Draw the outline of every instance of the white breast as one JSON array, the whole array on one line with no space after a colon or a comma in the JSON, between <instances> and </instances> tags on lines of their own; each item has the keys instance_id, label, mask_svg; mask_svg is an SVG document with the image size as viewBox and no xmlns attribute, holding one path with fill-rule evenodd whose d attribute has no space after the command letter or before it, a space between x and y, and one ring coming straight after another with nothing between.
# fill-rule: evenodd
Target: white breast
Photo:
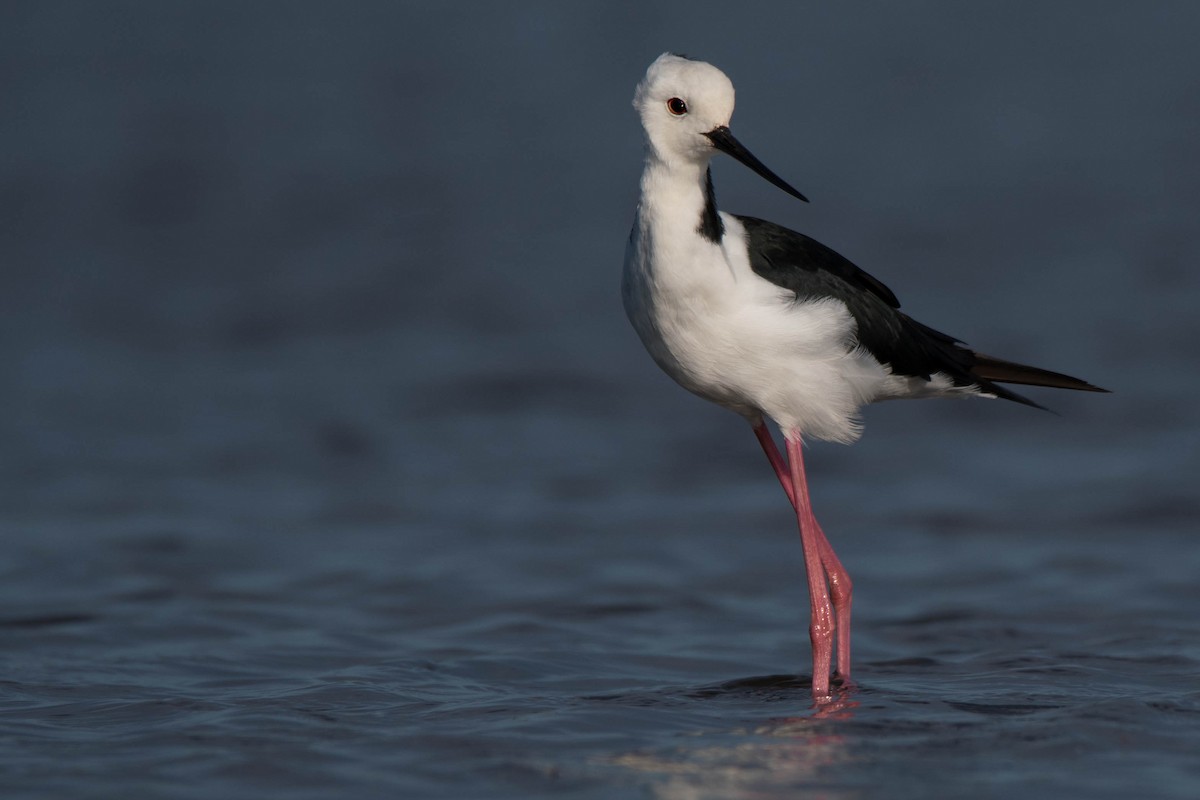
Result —
<instances>
[{"instance_id":1,"label":"white breast","mask_svg":"<svg viewBox=\"0 0 1200 800\"><path fill-rule=\"evenodd\" d=\"M640 208L626 254L623 289L626 312L649 352L662 369L688 390L753 419L765 414L784 427L814 438L848 442L858 438L857 410L884 392L890 372L854 346L854 320L841 302L833 299L797 302L792 293L759 277L750 269L743 228L735 217L721 213L726 232L720 245L698 236L667 236L673 220L655 219L655 210Z\"/></svg>"}]
</instances>

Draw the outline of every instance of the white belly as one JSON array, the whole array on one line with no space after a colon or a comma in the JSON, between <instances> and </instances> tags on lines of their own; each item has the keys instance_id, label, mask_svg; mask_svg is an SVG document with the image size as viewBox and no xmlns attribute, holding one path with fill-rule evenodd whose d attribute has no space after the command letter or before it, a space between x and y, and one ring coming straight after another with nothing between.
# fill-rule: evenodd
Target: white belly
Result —
<instances>
[{"instance_id":1,"label":"white belly","mask_svg":"<svg viewBox=\"0 0 1200 800\"><path fill-rule=\"evenodd\" d=\"M721 214L727 230L720 246L695 236L678 238L692 248L690 252L673 251L657 242L645 226L636 226L626 254L622 294L627 314L646 347L661 368L688 390L753 419L765 414L784 428L810 437L848 442L858 437L857 411L862 405L883 395L890 372L854 346L854 321L844 305L835 300L796 301L792 293L761 278L751 271L745 252L743 229L734 217Z\"/></svg>"}]
</instances>

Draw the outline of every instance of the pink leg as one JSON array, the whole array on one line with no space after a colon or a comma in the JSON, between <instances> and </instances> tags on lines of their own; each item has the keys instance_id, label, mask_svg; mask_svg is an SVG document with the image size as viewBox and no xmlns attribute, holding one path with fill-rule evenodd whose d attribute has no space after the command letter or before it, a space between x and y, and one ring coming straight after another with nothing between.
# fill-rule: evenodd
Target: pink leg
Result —
<instances>
[{"instance_id":1,"label":"pink leg","mask_svg":"<svg viewBox=\"0 0 1200 800\"><path fill-rule=\"evenodd\" d=\"M822 569L817 574L828 581L829 594L836 620L837 660L837 673L844 682L850 679L850 622L852 595L852 583L847 572L836 555L812 513L807 498L807 490L803 475L803 465L801 460L800 464L801 480L805 490L800 493L804 499L807 519L816 541ZM793 484L793 475L782 455L777 448L765 423L760 420L753 427L755 434L801 521L802 542L805 538L803 510L796 503L797 492ZM814 572L810 569L809 574L811 592Z\"/></svg>"}]
</instances>

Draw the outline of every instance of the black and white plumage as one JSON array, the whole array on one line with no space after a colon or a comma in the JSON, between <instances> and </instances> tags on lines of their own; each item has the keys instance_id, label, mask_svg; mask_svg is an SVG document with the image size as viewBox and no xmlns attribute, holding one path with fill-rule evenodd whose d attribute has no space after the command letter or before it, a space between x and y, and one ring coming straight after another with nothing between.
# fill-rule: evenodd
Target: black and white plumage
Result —
<instances>
[{"instance_id":1,"label":"black and white plumage","mask_svg":"<svg viewBox=\"0 0 1200 800\"><path fill-rule=\"evenodd\" d=\"M899 310L901 304L889 288L833 250L807 236L763 220L738 215L745 231L751 267L756 275L793 292L798 302L819 297L834 297L844 303L855 322L857 344L893 373L932 382L934 374L947 377L956 390L1001 398L1040 408L1039 404L1000 385L998 381L1081 390L1100 391L1097 387L1066 375L998 359L968 349L959 340L917 322Z\"/></svg>"},{"instance_id":2,"label":"black and white plumage","mask_svg":"<svg viewBox=\"0 0 1200 800\"><path fill-rule=\"evenodd\" d=\"M837 629L837 665L843 679L849 676L850 582L812 514L803 475L801 443L803 437L850 443L860 435L858 412L864 405L885 399L976 395L1038 405L999 384L1003 382L1091 391L1105 391L1072 377L983 355L901 313L897 298L886 286L829 248L804 235L762 220L719 211L708 164L717 151L727 153L794 197L806 199L745 149L728 130L735 100L732 84L720 70L705 63L666 53L650 66L633 99L644 129L646 149L640 201L625 257L622 291L626 312L648 351L663 370L688 390L743 415L750 423L798 512L813 611L813 695L828 696L833 640ZM764 416L779 425L787 444L788 460L778 452L764 424Z\"/></svg>"}]
</instances>

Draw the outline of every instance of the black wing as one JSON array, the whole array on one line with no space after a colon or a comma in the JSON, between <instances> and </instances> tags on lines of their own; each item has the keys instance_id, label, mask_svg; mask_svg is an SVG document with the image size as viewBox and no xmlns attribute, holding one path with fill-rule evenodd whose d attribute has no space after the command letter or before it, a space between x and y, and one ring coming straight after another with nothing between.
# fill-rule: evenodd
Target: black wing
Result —
<instances>
[{"instance_id":1,"label":"black wing","mask_svg":"<svg viewBox=\"0 0 1200 800\"><path fill-rule=\"evenodd\" d=\"M746 230L752 270L759 276L794 293L798 299L834 298L844 303L857 324L857 343L896 374L929 380L934 373L943 373L957 386L977 386L985 392L1007 399L1040 408L1039 404L996 384L995 380L1095 391L1104 391L1069 376L977 355L955 338L923 325L899 310L899 302L890 289L844 257L808 236L757 218L737 216ZM1008 366L1009 372L990 368L1001 364Z\"/></svg>"}]
</instances>

